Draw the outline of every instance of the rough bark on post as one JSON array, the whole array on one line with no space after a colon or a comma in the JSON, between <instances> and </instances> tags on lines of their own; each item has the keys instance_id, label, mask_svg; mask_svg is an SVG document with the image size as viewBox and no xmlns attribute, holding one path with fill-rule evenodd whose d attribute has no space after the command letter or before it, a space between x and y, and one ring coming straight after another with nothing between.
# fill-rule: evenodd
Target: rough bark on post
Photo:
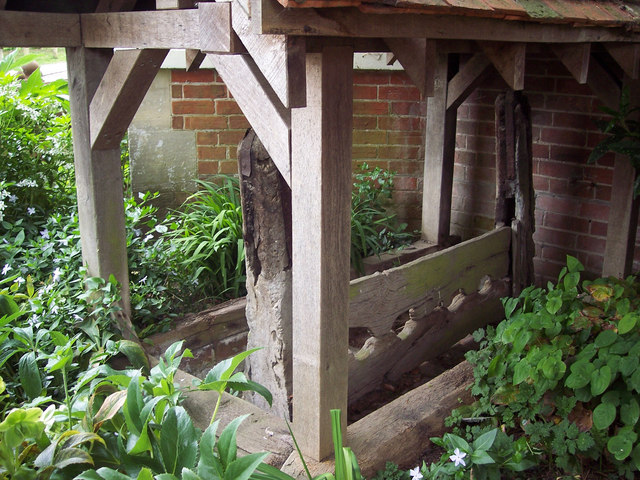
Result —
<instances>
[{"instance_id":1,"label":"rough bark on post","mask_svg":"<svg viewBox=\"0 0 640 480\"><path fill-rule=\"evenodd\" d=\"M246 316L249 329L247 348L263 347L248 358L246 370L252 380L260 383L269 389L273 396L272 412L279 417L290 418L290 397L292 393L292 356L291 263L291 195L290 190L268 153L253 130L249 130L238 147L238 157L243 215L243 227L246 256L247 299ZM262 397L253 394L250 399L257 405L267 409L268 405Z\"/></svg>"},{"instance_id":2,"label":"rough bark on post","mask_svg":"<svg viewBox=\"0 0 640 480\"><path fill-rule=\"evenodd\" d=\"M535 228L533 183L532 178L532 142L530 110L526 97L519 92L509 91L498 96L496 100L496 193L496 214L495 221L498 226L507 224L511 220L512 234L512 293L515 297L527 286L533 283L534 279L533 259L535 251L535 245L533 241L533 233Z\"/></svg>"}]
</instances>

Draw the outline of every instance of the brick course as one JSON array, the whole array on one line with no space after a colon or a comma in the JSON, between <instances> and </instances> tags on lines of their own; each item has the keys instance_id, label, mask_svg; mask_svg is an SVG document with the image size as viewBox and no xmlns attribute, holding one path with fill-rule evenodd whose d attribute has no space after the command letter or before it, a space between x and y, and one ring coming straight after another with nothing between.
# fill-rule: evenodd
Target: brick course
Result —
<instances>
[{"instance_id":1,"label":"brick course","mask_svg":"<svg viewBox=\"0 0 640 480\"><path fill-rule=\"evenodd\" d=\"M586 266L589 275L599 275L602 267L612 182L612 156L607 156L593 165L586 163L590 151L603 137L593 122L599 116L598 101L585 86L578 85L557 60L539 55L529 57L526 65L525 92L532 108L534 186L536 193L536 256L535 260L536 280L540 285L555 279L568 254L576 256ZM397 172L394 197L399 218L413 229L420 228L426 103L404 72L354 71L354 110L353 155L354 169L363 162ZM494 103L496 95L507 87L495 73L458 108L457 145L452 206L452 232L467 240L493 227L493 212L495 201L495 168ZM173 128L196 131L200 179L219 173L237 173L236 154L237 144L249 126L241 111L216 73L212 71L185 72L173 70L171 80ZM635 266L640 266L640 257Z\"/></svg>"}]
</instances>

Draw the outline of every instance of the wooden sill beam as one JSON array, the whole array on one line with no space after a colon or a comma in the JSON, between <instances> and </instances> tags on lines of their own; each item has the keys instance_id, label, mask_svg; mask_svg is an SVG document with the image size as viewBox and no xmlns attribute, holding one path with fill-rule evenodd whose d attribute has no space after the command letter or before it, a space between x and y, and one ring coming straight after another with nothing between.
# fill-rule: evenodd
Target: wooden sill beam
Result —
<instances>
[{"instance_id":1,"label":"wooden sill beam","mask_svg":"<svg viewBox=\"0 0 640 480\"><path fill-rule=\"evenodd\" d=\"M231 9L229 3L201 3L198 9L133 12L120 12L85 14L81 15L83 46L90 48L113 48L168 49L172 48L197 49L208 52L231 53L234 47L231 31Z\"/></svg>"},{"instance_id":2,"label":"wooden sill beam","mask_svg":"<svg viewBox=\"0 0 640 480\"><path fill-rule=\"evenodd\" d=\"M90 129L92 150L103 150L117 148L123 136L167 54L169 50L116 50L90 104Z\"/></svg>"},{"instance_id":3,"label":"wooden sill beam","mask_svg":"<svg viewBox=\"0 0 640 480\"><path fill-rule=\"evenodd\" d=\"M67 14L23 12L0 10L0 45L4 47L76 47L81 45L82 39L80 24L80 16L76 14Z\"/></svg>"},{"instance_id":4,"label":"wooden sill beam","mask_svg":"<svg viewBox=\"0 0 640 480\"><path fill-rule=\"evenodd\" d=\"M419 38L446 39L546 43L623 42L640 41L640 34L627 32L622 28L595 27L579 28L569 25L548 24L477 17L405 14L367 14L355 8L284 9L276 0L253 0L252 11L256 32L274 34L361 37L388 38Z\"/></svg>"}]
</instances>

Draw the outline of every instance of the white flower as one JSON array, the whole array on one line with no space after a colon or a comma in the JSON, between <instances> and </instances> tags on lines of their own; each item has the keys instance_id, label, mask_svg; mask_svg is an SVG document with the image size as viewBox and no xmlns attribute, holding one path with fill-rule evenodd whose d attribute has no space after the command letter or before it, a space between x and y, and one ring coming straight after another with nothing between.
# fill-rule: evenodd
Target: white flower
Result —
<instances>
[{"instance_id":1,"label":"white flower","mask_svg":"<svg viewBox=\"0 0 640 480\"><path fill-rule=\"evenodd\" d=\"M141 234L142 233L141 229L133 229L133 231L136 237L139 237Z\"/></svg>"},{"instance_id":2,"label":"white flower","mask_svg":"<svg viewBox=\"0 0 640 480\"><path fill-rule=\"evenodd\" d=\"M49 239L50 237L48 229L45 228L44 230L40 231L40 234L43 239Z\"/></svg>"},{"instance_id":3,"label":"white flower","mask_svg":"<svg viewBox=\"0 0 640 480\"><path fill-rule=\"evenodd\" d=\"M143 193L145 192L139 192L138 194L138 198L142 200L143 199L144 199L145 194Z\"/></svg>"},{"instance_id":4,"label":"white flower","mask_svg":"<svg viewBox=\"0 0 640 480\"><path fill-rule=\"evenodd\" d=\"M141 284L145 284L148 278L149 277L145 276L139 281Z\"/></svg>"},{"instance_id":5,"label":"white flower","mask_svg":"<svg viewBox=\"0 0 640 480\"><path fill-rule=\"evenodd\" d=\"M11 194L8 198L11 203L15 203L18 199L17 195Z\"/></svg>"},{"instance_id":6,"label":"white flower","mask_svg":"<svg viewBox=\"0 0 640 480\"><path fill-rule=\"evenodd\" d=\"M67 246L68 246L69 240L68 242L68 238L64 237L66 238L61 239L60 242L62 245Z\"/></svg>"},{"instance_id":7,"label":"white flower","mask_svg":"<svg viewBox=\"0 0 640 480\"><path fill-rule=\"evenodd\" d=\"M412 480L421 480L423 477L422 473L420 471L420 467L418 466L417 468L411 469L409 473L410 473Z\"/></svg>"},{"instance_id":8,"label":"white flower","mask_svg":"<svg viewBox=\"0 0 640 480\"><path fill-rule=\"evenodd\" d=\"M17 282L15 283L21 284L25 282L25 279L22 277L18 277L15 281Z\"/></svg>"},{"instance_id":9,"label":"white flower","mask_svg":"<svg viewBox=\"0 0 640 480\"><path fill-rule=\"evenodd\" d=\"M153 236L149 234L150 235L148 235L143 239L143 243L144 241L145 243L149 240L153 239Z\"/></svg>"},{"instance_id":10,"label":"white flower","mask_svg":"<svg viewBox=\"0 0 640 480\"><path fill-rule=\"evenodd\" d=\"M165 233L168 231L168 227L164 225L157 225L155 228L156 231L160 233Z\"/></svg>"},{"instance_id":11,"label":"white flower","mask_svg":"<svg viewBox=\"0 0 640 480\"><path fill-rule=\"evenodd\" d=\"M5 264L2 270L2 274L4 275L8 274L7 273L11 268L9 264Z\"/></svg>"},{"instance_id":12,"label":"white flower","mask_svg":"<svg viewBox=\"0 0 640 480\"><path fill-rule=\"evenodd\" d=\"M460 466L458 465L466 466L466 462L462 459L466 456L466 453L462 452L457 448L455 448L454 452L455 453L448 458L453 462L456 467Z\"/></svg>"},{"instance_id":13,"label":"white flower","mask_svg":"<svg viewBox=\"0 0 640 480\"><path fill-rule=\"evenodd\" d=\"M35 210L36 211L34 207L28 207L27 211L28 215L32 215L35 214Z\"/></svg>"},{"instance_id":14,"label":"white flower","mask_svg":"<svg viewBox=\"0 0 640 480\"><path fill-rule=\"evenodd\" d=\"M62 274L62 272L60 268L59 267L55 269L53 273L53 279L52 279L54 283L58 282Z\"/></svg>"}]
</instances>

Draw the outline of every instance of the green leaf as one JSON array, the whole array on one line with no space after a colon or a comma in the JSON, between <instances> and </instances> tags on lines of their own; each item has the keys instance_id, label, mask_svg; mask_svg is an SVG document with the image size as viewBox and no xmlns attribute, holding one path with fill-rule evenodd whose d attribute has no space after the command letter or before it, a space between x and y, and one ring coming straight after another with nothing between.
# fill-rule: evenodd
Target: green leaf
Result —
<instances>
[{"instance_id":1,"label":"green leaf","mask_svg":"<svg viewBox=\"0 0 640 480\"><path fill-rule=\"evenodd\" d=\"M631 376L631 378L627 379L627 385L632 388L637 392L640 393L640 368L638 368Z\"/></svg>"},{"instance_id":2,"label":"green leaf","mask_svg":"<svg viewBox=\"0 0 640 480\"><path fill-rule=\"evenodd\" d=\"M20 383L30 401L39 396L43 388L35 353L31 351L22 356L19 361L19 371Z\"/></svg>"},{"instance_id":3,"label":"green leaf","mask_svg":"<svg viewBox=\"0 0 640 480\"><path fill-rule=\"evenodd\" d=\"M594 341L595 347L601 348L609 346L613 344L617 340L618 336L614 330L608 329L609 330L604 330L598 334Z\"/></svg>"},{"instance_id":4,"label":"green leaf","mask_svg":"<svg viewBox=\"0 0 640 480\"><path fill-rule=\"evenodd\" d=\"M562 298L559 296L555 296L553 297L549 297L546 304L546 308L549 313L553 315L557 313L560 309L562 306Z\"/></svg>"},{"instance_id":5,"label":"green leaf","mask_svg":"<svg viewBox=\"0 0 640 480\"><path fill-rule=\"evenodd\" d=\"M105 480L131 480L130 477L110 468L102 467L97 470L98 475Z\"/></svg>"},{"instance_id":6,"label":"green leaf","mask_svg":"<svg viewBox=\"0 0 640 480\"><path fill-rule=\"evenodd\" d=\"M129 340L120 340L118 343L119 352L125 355L135 369L142 369L143 375L149 375L150 367L148 359L143 349L140 344Z\"/></svg>"},{"instance_id":7,"label":"green leaf","mask_svg":"<svg viewBox=\"0 0 640 480\"><path fill-rule=\"evenodd\" d=\"M79 448L68 448L63 450L62 450L55 455L54 466L59 469L62 469L70 465L77 464L89 464L93 465L93 459L89 453Z\"/></svg>"},{"instance_id":8,"label":"green leaf","mask_svg":"<svg viewBox=\"0 0 640 480\"><path fill-rule=\"evenodd\" d=\"M631 457L631 459L636 469L636 470L640 470L640 444L639 444L637 445L636 445L632 452Z\"/></svg>"},{"instance_id":9,"label":"green leaf","mask_svg":"<svg viewBox=\"0 0 640 480\"><path fill-rule=\"evenodd\" d=\"M136 480L153 480L153 475L151 471L147 468L146 467L141 469L138 475Z\"/></svg>"},{"instance_id":10,"label":"green leaf","mask_svg":"<svg viewBox=\"0 0 640 480\"><path fill-rule=\"evenodd\" d=\"M607 444L607 448L610 453L613 454L616 459L617 460L621 461L628 457L631 454L633 446L633 441L627 436L619 435L610 438Z\"/></svg>"},{"instance_id":11,"label":"green leaf","mask_svg":"<svg viewBox=\"0 0 640 480\"><path fill-rule=\"evenodd\" d=\"M631 312L624 315L618 324L618 333L622 335L627 333L634 329L638 320L638 316L635 312Z\"/></svg>"},{"instance_id":12,"label":"green leaf","mask_svg":"<svg viewBox=\"0 0 640 480\"><path fill-rule=\"evenodd\" d=\"M220 459L225 470L228 468L229 464L236 459L237 451L236 434L239 426L243 420L250 415L246 414L236 418L229 423L222 432L218 440L218 444L217 445Z\"/></svg>"},{"instance_id":13,"label":"green leaf","mask_svg":"<svg viewBox=\"0 0 640 480\"><path fill-rule=\"evenodd\" d=\"M632 398L627 404L623 405L620 409L620 416L621 420L625 425L633 427L637 422L640 417L640 406L637 400Z\"/></svg>"},{"instance_id":14,"label":"green leaf","mask_svg":"<svg viewBox=\"0 0 640 480\"><path fill-rule=\"evenodd\" d=\"M608 428L614 421L616 417L616 408L614 404L608 403L602 403L593 410L593 423L596 428L600 430L604 430Z\"/></svg>"},{"instance_id":15,"label":"green leaf","mask_svg":"<svg viewBox=\"0 0 640 480\"><path fill-rule=\"evenodd\" d=\"M579 284L580 278L580 274L577 272L573 272L571 273L570 273L565 276L563 281L565 290L570 290L574 288Z\"/></svg>"},{"instance_id":16,"label":"green leaf","mask_svg":"<svg viewBox=\"0 0 640 480\"><path fill-rule=\"evenodd\" d=\"M498 430L494 428L475 439L472 445L474 451L477 450L482 450L486 451L490 449L495 441Z\"/></svg>"},{"instance_id":17,"label":"green leaf","mask_svg":"<svg viewBox=\"0 0 640 480\"><path fill-rule=\"evenodd\" d=\"M516 364L514 368L513 379L513 384L518 385L530 377L531 367L527 359L523 358Z\"/></svg>"},{"instance_id":18,"label":"green leaf","mask_svg":"<svg viewBox=\"0 0 640 480\"><path fill-rule=\"evenodd\" d=\"M558 380L563 377L566 370L566 365L563 361L558 359L554 357L548 356L539 363L539 368L547 379L554 380Z\"/></svg>"},{"instance_id":19,"label":"green leaf","mask_svg":"<svg viewBox=\"0 0 640 480\"><path fill-rule=\"evenodd\" d=\"M106 397L104 401L94 418L94 423L99 424L111 419L117 414L126 402L127 394L127 390L121 390L113 393L107 397Z\"/></svg>"},{"instance_id":20,"label":"green leaf","mask_svg":"<svg viewBox=\"0 0 640 480\"><path fill-rule=\"evenodd\" d=\"M163 422L160 437L160 449L164 465L168 473L176 474L182 471L183 467L192 468L195 466L198 447L198 439L196 431L191 418L183 407L177 406L168 410Z\"/></svg>"},{"instance_id":21,"label":"green leaf","mask_svg":"<svg viewBox=\"0 0 640 480\"><path fill-rule=\"evenodd\" d=\"M570 255L567 255L567 266L569 273L584 271L584 266L574 257Z\"/></svg>"},{"instance_id":22,"label":"green leaf","mask_svg":"<svg viewBox=\"0 0 640 480\"><path fill-rule=\"evenodd\" d=\"M212 479L222 478L224 471L219 459L214 451L216 444L216 431L220 421L217 420L207 428L203 434L200 441L200 456L197 469L199 475L206 479Z\"/></svg>"},{"instance_id":23,"label":"green leaf","mask_svg":"<svg viewBox=\"0 0 640 480\"><path fill-rule=\"evenodd\" d=\"M191 470L186 468L183 468L181 475L181 479L184 480L203 480L203 478L198 475Z\"/></svg>"},{"instance_id":24,"label":"green leaf","mask_svg":"<svg viewBox=\"0 0 640 480\"><path fill-rule=\"evenodd\" d=\"M601 394L605 392L611 382L612 378L612 371L609 365L604 365L599 369L593 372L591 379L591 391L592 395L596 396Z\"/></svg>"},{"instance_id":25,"label":"green leaf","mask_svg":"<svg viewBox=\"0 0 640 480\"><path fill-rule=\"evenodd\" d=\"M260 464L269 454L268 452L258 452L238 458L228 465L223 478L226 480L248 480L249 478Z\"/></svg>"},{"instance_id":26,"label":"green leaf","mask_svg":"<svg viewBox=\"0 0 640 480\"><path fill-rule=\"evenodd\" d=\"M136 435L140 436L147 419L141 419L141 411L144 406L140 384L139 376L135 375L131 380L127 389L127 397L123 409L123 411L129 430Z\"/></svg>"},{"instance_id":27,"label":"green leaf","mask_svg":"<svg viewBox=\"0 0 640 480\"><path fill-rule=\"evenodd\" d=\"M484 450L475 450L471 455L471 460L473 464L478 465L494 464L495 460Z\"/></svg>"}]
</instances>

